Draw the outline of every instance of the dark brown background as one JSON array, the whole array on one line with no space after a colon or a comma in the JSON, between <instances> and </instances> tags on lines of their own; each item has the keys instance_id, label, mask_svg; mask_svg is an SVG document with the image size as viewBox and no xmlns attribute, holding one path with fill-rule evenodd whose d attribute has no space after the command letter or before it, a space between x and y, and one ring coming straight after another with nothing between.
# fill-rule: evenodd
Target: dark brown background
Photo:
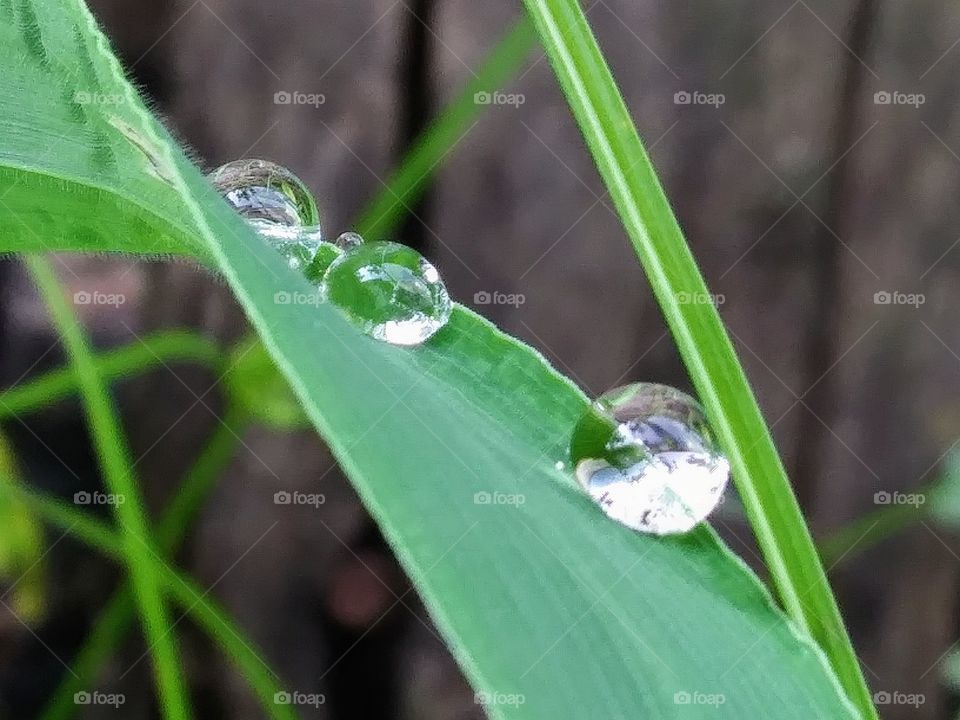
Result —
<instances>
[{"instance_id":1,"label":"dark brown background","mask_svg":"<svg viewBox=\"0 0 960 720\"><path fill-rule=\"evenodd\" d=\"M602 0L584 3L709 284L725 298L721 310L815 531L820 536L871 510L876 490L910 490L937 476L945 453L960 438L960 332L951 309L960 303L960 131L956 119L960 10L951 3L811 2ZM518 2L445 0L168 0L149 3L97 0L92 4L125 62L166 121L206 168L245 155L287 164L315 190L330 230L343 231L377 192L411 137L458 91L521 9ZM592 394L636 378L688 386L685 375L638 265L542 53L536 48L506 91L524 94L523 106L491 106L462 138L398 237L435 260L456 299L470 306L476 291L523 293L524 305L478 307L505 329L537 347ZM262 647L289 686L328 695L319 717L451 719L482 716L412 594L385 614L407 584L374 528L316 436L254 430L196 524L181 560L206 586L212 584L276 521L280 521L217 584L214 592ZM873 689L924 693L923 707L885 707L884 718L947 718L954 704L935 665L957 637L958 543L938 528L920 525L830 571ZM76 273L114 283L134 299L121 312L88 318L103 346L131 341L125 324L139 333L162 327L194 326L227 340L243 332L243 318L222 286L185 265L73 258ZM159 506L214 428L221 401L215 388L200 405L179 381L162 370L122 386L121 398L147 494ZM58 654L69 659L117 577L111 568L67 539L50 553L51 608L38 632ZM31 479L67 495L78 483L49 459L33 432L92 483L96 475L77 406L66 404L11 430ZM0 704L11 718L31 717L63 669L24 628L7 618L1 621ZM8 385L28 369L54 340L17 266L7 263L2 270L2 378ZM202 718L257 718L260 712L241 682L202 638L185 629L185 657ZM104 676L104 685L128 693L123 718L151 717L147 662L116 683L143 648L131 641ZM263 486L325 492L327 525L262 507ZM324 93L320 108L275 105L272 94L281 90ZM722 529L736 549L756 564L748 528L732 519ZM925 294L922 307L876 305L878 290ZM877 105L875 91L923 93L920 107ZM679 90L724 94L719 107L674 104ZM217 380L194 367L176 371L196 394ZM33 372L60 362L53 351Z\"/></svg>"}]
</instances>

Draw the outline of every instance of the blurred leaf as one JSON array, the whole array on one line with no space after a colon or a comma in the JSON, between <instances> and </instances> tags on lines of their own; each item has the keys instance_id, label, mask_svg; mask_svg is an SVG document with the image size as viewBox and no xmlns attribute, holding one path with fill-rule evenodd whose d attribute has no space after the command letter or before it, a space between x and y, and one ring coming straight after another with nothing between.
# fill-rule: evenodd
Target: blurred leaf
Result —
<instances>
[{"instance_id":1,"label":"blurred leaf","mask_svg":"<svg viewBox=\"0 0 960 720\"><path fill-rule=\"evenodd\" d=\"M33 623L41 619L44 611L44 566L43 562L44 546L42 527L29 508L9 493L0 493L0 577L5 585L13 583L12 590L5 589L15 612L24 622ZM20 479L12 447L4 433L0 431L0 483L18 483Z\"/></svg>"},{"instance_id":2,"label":"blurred leaf","mask_svg":"<svg viewBox=\"0 0 960 720\"><path fill-rule=\"evenodd\" d=\"M944 678L949 687L955 691L960 693L960 651L953 651L946 656L942 662L941 671Z\"/></svg>"},{"instance_id":3,"label":"blurred leaf","mask_svg":"<svg viewBox=\"0 0 960 720\"><path fill-rule=\"evenodd\" d=\"M941 476L931 489L926 494L927 511L933 520L944 527L955 530L960 529L960 452L954 451L946 458Z\"/></svg>"},{"instance_id":4,"label":"blurred leaf","mask_svg":"<svg viewBox=\"0 0 960 720\"><path fill-rule=\"evenodd\" d=\"M221 366L221 351L213 342L199 334L182 330L160 331L139 339L128 345L99 353L94 358L94 363L99 376L106 380L119 380L158 367L180 362L193 362L206 365L216 371ZM52 405L76 393L78 386L76 375L69 366L52 370L0 392L0 420L29 413Z\"/></svg>"},{"instance_id":5,"label":"blurred leaf","mask_svg":"<svg viewBox=\"0 0 960 720\"><path fill-rule=\"evenodd\" d=\"M224 379L225 389L232 402L252 420L279 431L289 431L311 427L299 401L263 345L255 336L238 344L231 353L227 366L229 370Z\"/></svg>"}]
</instances>

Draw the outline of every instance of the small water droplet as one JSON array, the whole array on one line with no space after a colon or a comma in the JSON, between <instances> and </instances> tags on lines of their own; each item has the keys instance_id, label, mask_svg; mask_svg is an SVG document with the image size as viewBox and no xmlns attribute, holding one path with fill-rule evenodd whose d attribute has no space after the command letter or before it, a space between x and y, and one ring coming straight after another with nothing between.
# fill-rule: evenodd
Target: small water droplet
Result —
<instances>
[{"instance_id":1,"label":"small water droplet","mask_svg":"<svg viewBox=\"0 0 960 720\"><path fill-rule=\"evenodd\" d=\"M344 232L337 237L335 244L344 251L355 249L364 243L362 236L355 232Z\"/></svg>"},{"instance_id":2,"label":"small water droplet","mask_svg":"<svg viewBox=\"0 0 960 720\"><path fill-rule=\"evenodd\" d=\"M659 535L687 532L704 520L719 503L729 478L729 462L719 451L703 410L693 398L672 387L649 383L635 383L609 391L598 398L577 424L571 440L570 452L579 482L608 516L638 531Z\"/></svg>"},{"instance_id":3,"label":"small water droplet","mask_svg":"<svg viewBox=\"0 0 960 720\"><path fill-rule=\"evenodd\" d=\"M287 168L269 161L254 159L244 159L226 163L210 173L209 178L237 213L246 219L272 223L289 227L319 226L320 221L319 212L312 194L303 182Z\"/></svg>"},{"instance_id":4,"label":"small water droplet","mask_svg":"<svg viewBox=\"0 0 960 720\"><path fill-rule=\"evenodd\" d=\"M447 323L453 306L446 289L435 268L421 255L411 248L391 242L362 243L333 261L324 277L326 298L339 308L370 336L395 345L413 346L424 342Z\"/></svg>"},{"instance_id":5,"label":"small water droplet","mask_svg":"<svg viewBox=\"0 0 960 720\"><path fill-rule=\"evenodd\" d=\"M555 469L558 471L562 471L565 469L566 465L561 461L557 461L555 464Z\"/></svg>"}]
</instances>

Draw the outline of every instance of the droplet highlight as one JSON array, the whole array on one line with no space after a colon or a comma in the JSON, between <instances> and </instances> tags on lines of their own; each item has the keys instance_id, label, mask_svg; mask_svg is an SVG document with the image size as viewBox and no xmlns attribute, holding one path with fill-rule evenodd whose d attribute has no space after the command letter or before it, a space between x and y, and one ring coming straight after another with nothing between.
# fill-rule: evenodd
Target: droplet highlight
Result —
<instances>
[{"instance_id":1,"label":"droplet highlight","mask_svg":"<svg viewBox=\"0 0 960 720\"><path fill-rule=\"evenodd\" d=\"M634 383L604 393L594 402L575 427L571 440L570 453L578 481L607 516L635 530L656 535L666 535L688 532L705 519L718 505L730 478L729 462L720 452L704 412L692 397L672 387L650 383Z\"/></svg>"},{"instance_id":2,"label":"droplet highlight","mask_svg":"<svg viewBox=\"0 0 960 720\"><path fill-rule=\"evenodd\" d=\"M371 242L362 244L346 252L332 262L323 279L325 297L371 337L396 345L409 346L421 344L432 336L446 324L451 314L452 304L445 286L436 269L418 251L393 242Z\"/></svg>"}]
</instances>

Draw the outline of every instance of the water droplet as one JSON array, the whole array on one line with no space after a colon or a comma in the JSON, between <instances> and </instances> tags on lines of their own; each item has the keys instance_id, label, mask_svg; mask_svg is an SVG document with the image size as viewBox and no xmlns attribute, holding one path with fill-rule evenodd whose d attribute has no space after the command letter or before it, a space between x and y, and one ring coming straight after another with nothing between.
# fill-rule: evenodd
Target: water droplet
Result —
<instances>
[{"instance_id":1,"label":"water droplet","mask_svg":"<svg viewBox=\"0 0 960 720\"><path fill-rule=\"evenodd\" d=\"M424 342L447 323L452 307L447 290L436 269L421 255L411 248L391 242L362 243L333 261L323 279L327 299L342 310L368 335L395 345L412 346Z\"/></svg>"},{"instance_id":2,"label":"water droplet","mask_svg":"<svg viewBox=\"0 0 960 720\"><path fill-rule=\"evenodd\" d=\"M253 229L272 247L287 259L291 268L297 270L301 270L310 262L320 242L319 236L302 232L300 228L282 225L269 221L255 219L247 221L249 226Z\"/></svg>"},{"instance_id":3,"label":"water droplet","mask_svg":"<svg viewBox=\"0 0 960 720\"><path fill-rule=\"evenodd\" d=\"M571 441L570 452L579 482L608 516L638 531L659 535L687 532L704 520L719 503L729 478L729 463L719 451L703 410L693 398L672 387L648 383L635 383L609 391L598 398L577 424Z\"/></svg>"},{"instance_id":4,"label":"water droplet","mask_svg":"<svg viewBox=\"0 0 960 720\"><path fill-rule=\"evenodd\" d=\"M312 194L303 182L285 167L268 161L253 159L246 159L230 162L217 168L209 176L212 182L238 214L248 220L266 222L289 227L319 226L320 221L319 212Z\"/></svg>"},{"instance_id":5,"label":"water droplet","mask_svg":"<svg viewBox=\"0 0 960 720\"><path fill-rule=\"evenodd\" d=\"M308 281L321 285L326 272L332 263L337 259L343 255L343 250L333 243L322 241L316 247L311 261L308 266L304 267L303 271Z\"/></svg>"},{"instance_id":6,"label":"water droplet","mask_svg":"<svg viewBox=\"0 0 960 720\"><path fill-rule=\"evenodd\" d=\"M344 251L355 249L364 243L362 236L354 232L344 232L337 237L335 244Z\"/></svg>"}]
</instances>

